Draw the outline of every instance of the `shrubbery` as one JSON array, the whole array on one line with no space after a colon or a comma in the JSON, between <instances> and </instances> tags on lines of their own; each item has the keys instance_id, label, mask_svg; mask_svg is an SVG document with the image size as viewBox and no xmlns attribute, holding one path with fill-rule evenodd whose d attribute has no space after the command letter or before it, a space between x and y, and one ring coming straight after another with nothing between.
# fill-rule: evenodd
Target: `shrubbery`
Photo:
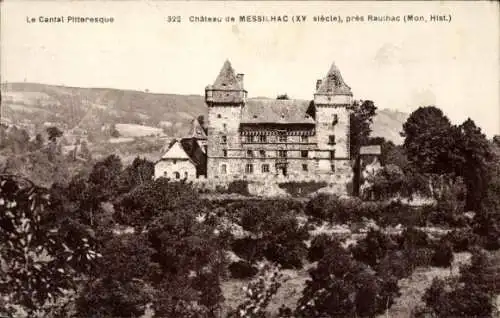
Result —
<instances>
[{"instance_id":1,"label":"shrubbery","mask_svg":"<svg viewBox=\"0 0 500 318\"><path fill-rule=\"evenodd\" d=\"M433 266L442 267L450 267L453 261L454 256L453 255L453 251L452 246L449 242L445 240L441 240L439 244L437 245L432 258L432 264Z\"/></svg>"},{"instance_id":2,"label":"shrubbery","mask_svg":"<svg viewBox=\"0 0 500 318\"><path fill-rule=\"evenodd\" d=\"M312 239L311 244L308 251L308 260L311 262L319 261L324 256L327 249L336 248L341 248L340 243L334 236L323 233L316 236Z\"/></svg>"},{"instance_id":3,"label":"shrubbery","mask_svg":"<svg viewBox=\"0 0 500 318\"><path fill-rule=\"evenodd\" d=\"M254 266L248 262L244 261L237 261L239 262L234 262L230 264L228 268L230 272L232 278L240 279L244 279L249 278L254 276L258 273L258 269Z\"/></svg>"},{"instance_id":4,"label":"shrubbery","mask_svg":"<svg viewBox=\"0 0 500 318\"><path fill-rule=\"evenodd\" d=\"M310 182L290 182L282 183L278 184L279 187L286 190L288 193L294 197L298 197L302 196L303 197L315 192L323 187L327 186L327 182L308 181Z\"/></svg>"},{"instance_id":5,"label":"shrubbery","mask_svg":"<svg viewBox=\"0 0 500 318\"><path fill-rule=\"evenodd\" d=\"M433 280L431 286L427 289L423 298L425 303L425 307L418 310L416 317L426 317L430 315L433 317L491 317L493 310L493 298L498 292L498 288L495 288L495 274L493 271L487 255L480 251L475 251L472 258L470 265L464 265L460 270L461 276L457 279L442 280L437 278Z\"/></svg>"},{"instance_id":6,"label":"shrubbery","mask_svg":"<svg viewBox=\"0 0 500 318\"><path fill-rule=\"evenodd\" d=\"M382 313L391 306L395 298L399 293L396 278L387 276L379 276L371 270L364 264L353 259L347 251L336 249L327 249L324 256L318 263L317 267L310 271L311 280L306 282L306 286L296 308L293 316L304 317L331 317L374 316ZM288 310L282 309L283 313Z\"/></svg>"},{"instance_id":7,"label":"shrubbery","mask_svg":"<svg viewBox=\"0 0 500 318\"><path fill-rule=\"evenodd\" d=\"M310 237L306 227L299 225L295 213L280 202L278 201L264 200L249 204L239 206L238 213L241 217L241 225L244 230L253 233L252 237L237 239L233 242L233 251L239 256L250 262L261 259L263 256L270 260L278 263L284 268L298 268L302 267L302 263L307 254L307 248L304 242Z\"/></svg>"},{"instance_id":8,"label":"shrubbery","mask_svg":"<svg viewBox=\"0 0 500 318\"><path fill-rule=\"evenodd\" d=\"M474 247L480 245L480 237L474 233L471 228L465 228L463 229L454 229L445 235L443 239L451 243L454 252L459 252L470 251Z\"/></svg>"},{"instance_id":9,"label":"shrubbery","mask_svg":"<svg viewBox=\"0 0 500 318\"><path fill-rule=\"evenodd\" d=\"M227 193L232 193L239 194L247 196L249 195L248 182L249 181L243 180L234 180L229 183L227 189Z\"/></svg>"},{"instance_id":10,"label":"shrubbery","mask_svg":"<svg viewBox=\"0 0 500 318\"><path fill-rule=\"evenodd\" d=\"M425 226L428 219L428 215L435 209L431 206L414 207L404 204L399 201L387 202L364 202L357 198L340 198L333 195L323 194L319 194L309 200L305 207L305 213L316 221L324 221L342 224L360 222L366 219L373 219L378 224L382 226L395 225L401 224L407 226Z\"/></svg>"}]
</instances>

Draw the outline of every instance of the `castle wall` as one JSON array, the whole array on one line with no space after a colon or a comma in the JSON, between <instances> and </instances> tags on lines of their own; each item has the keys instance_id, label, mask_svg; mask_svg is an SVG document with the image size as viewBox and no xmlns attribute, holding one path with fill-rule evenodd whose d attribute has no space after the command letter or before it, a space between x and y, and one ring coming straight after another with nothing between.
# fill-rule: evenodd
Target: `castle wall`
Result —
<instances>
[{"instance_id":1,"label":"castle wall","mask_svg":"<svg viewBox=\"0 0 500 318\"><path fill-rule=\"evenodd\" d=\"M223 160L227 160L224 156L224 151L227 151L227 158L238 157L240 152L239 149L241 148L239 132L239 127L241 115L241 106L210 106L208 114L207 160L207 177L217 176L220 172L220 165ZM237 173L239 168L236 164L227 169L233 173Z\"/></svg>"},{"instance_id":2,"label":"castle wall","mask_svg":"<svg viewBox=\"0 0 500 318\"><path fill-rule=\"evenodd\" d=\"M196 166L189 160L181 160L183 159L176 160L172 159L164 160L166 159L158 161L155 165L154 174L155 179L162 177L173 179L177 179L176 176L176 172L178 173L179 179L196 179L197 175L196 170Z\"/></svg>"},{"instance_id":3,"label":"castle wall","mask_svg":"<svg viewBox=\"0 0 500 318\"><path fill-rule=\"evenodd\" d=\"M295 127L286 122L286 118L282 113L283 123L278 120L275 128L270 120L263 125L251 122L241 127L242 110L246 102L246 94L241 81L239 86L234 84L231 66L227 62L213 86L206 86L206 100L209 110L208 114L207 163L207 179L225 182L240 179L258 182L275 180L277 182L318 180L341 185L347 184L353 178L349 150L349 120L350 112L347 107L352 105L350 90L343 82L337 69L332 67L328 75L330 79L328 83L342 89L341 94L335 96L336 91L330 88L318 90L314 97L314 101L316 112L315 125L303 123ZM266 139L263 143L257 134L252 141L246 136L264 128L272 130L292 130L296 133L311 134L305 138L298 135L288 135L286 142L282 142L278 135L266 134ZM340 80L342 85L337 85L338 81L331 80L331 75ZM286 157L280 156L280 151L286 151ZM248 171L247 165L252 165L252 172ZM283 176L284 170L285 166L287 177ZM302 151L308 151L305 157ZM262 169L265 164L266 170Z\"/></svg>"}]
</instances>

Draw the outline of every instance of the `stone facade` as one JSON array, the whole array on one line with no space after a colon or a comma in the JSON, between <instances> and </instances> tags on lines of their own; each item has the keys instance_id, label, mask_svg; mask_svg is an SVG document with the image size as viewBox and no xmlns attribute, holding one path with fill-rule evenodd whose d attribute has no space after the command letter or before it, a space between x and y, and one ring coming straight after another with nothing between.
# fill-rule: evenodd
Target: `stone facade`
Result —
<instances>
[{"instance_id":1,"label":"stone facade","mask_svg":"<svg viewBox=\"0 0 500 318\"><path fill-rule=\"evenodd\" d=\"M205 97L208 108L207 161L207 179L235 180L234 179L291 181L312 180L322 180L340 183L348 183L352 176L352 171L349 150L349 117L353 101L350 87L345 84L337 67L333 65L324 79L317 81L313 101L309 102L293 100L248 99L243 80L243 75L235 73L230 63L227 60L214 84L206 87Z\"/></svg>"},{"instance_id":2,"label":"stone facade","mask_svg":"<svg viewBox=\"0 0 500 318\"><path fill-rule=\"evenodd\" d=\"M188 159L171 159L169 160L162 160L158 161L155 165L155 179L162 177L169 178L173 180L186 179L193 179L197 177L197 171L196 167L194 163Z\"/></svg>"}]
</instances>

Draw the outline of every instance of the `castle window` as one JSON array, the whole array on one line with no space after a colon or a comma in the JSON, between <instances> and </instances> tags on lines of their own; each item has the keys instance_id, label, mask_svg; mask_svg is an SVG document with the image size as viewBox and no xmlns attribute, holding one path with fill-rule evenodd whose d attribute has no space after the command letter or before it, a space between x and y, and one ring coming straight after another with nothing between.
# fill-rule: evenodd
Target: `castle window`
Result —
<instances>
[{"instance_id":1,"label":"castle window","mask_svg":"<svg viewBox=\"0 0 500 318\"><path fill-rule=\"evenodd\" d=\"M223 135L221 138L221 143L226 144L227 142L227 136Z\"/></svg>"},{"instance_id":2,"label":"castle window","mask_svg":"<svg viewBox=\"0 0 500 318\"><path fill-rule=\"evenodd\" d=\"M247 150L247 157L253 157L253 151L251 150Z\"/></svg>"},{"instance_id":3,"label":"castle window","mask_svg":"<svg viewBox=\"0 0 500 318\"><path fill-rule=\"evenodd\" d=\"M266 173L269 172L269 164L263 164L261 168L262 173Z\"/></svg>"},{"instance_id":4,"label":"castle window","mask_svg":"<svg viewBox=\"0 0 500 318\"><path fill-rule=\"evenodd\" d=\"M227 129L227 124L225 123L223 123L223 129Z\"/></svg>"},{"instance_id":5,"label":"castle window","mask_svg":"<svg viewBox=\"0 0 500 318\"><path fill-rule=\"evenodd\" d=\"M226 174L227 172L227 168L226 164L222 164L221 167L221 174Z\"/></svg>"},{"instance_id":6,"label":"castle window","mask_svg":"<svg viewBox=\"0 0 500 318\"><path fill-rule=\"evenodd\" d=\"M329 140L328 144L333 145L335 145L336 144L335 139L335 135L331 135L329 136Z\"/></svg>"},{"instance_id":7,"label":"castle window","mask_svg":"<svg viewBox=\"0 0 500 318\"><path fill-rule=\"evenodd\" d=\"M334 114L333 117L332 125L336 125L338 122L338 115L336 114Z\"/></svg>"},{"instance_id":8,"label":"castle window","mask_svg":"<svg viewBox=\"0 0 500 318\"><path fill-rule=\"evenodd\" d=\"M331 171L334 172L335 172L335 164L331 164Z\"/></svg>"},{"instance_id":9,"label":"castle window","mask_svg":"<svg viewBox=\"0 0 500 318\"><path fill-rule=\"evenodd\" d=\"M335 157L335 150L331 151L330 152L330 159L334 159Z\"/></svg>"},{"instance_id":10,"label":"castle window","mask_svg":"<svg viewBox=\"0 0 500 318\"><path fill-rule=\"evenodd\" d=\"M301 157L304 158L308 158L308 151L306 150L302 150L301 153Z\"/></svg>"},{"instance_id":11,"label":"castle window","mask_svg":"<svg viewBox=\"0 0 500 318\"><path fill-rule=\"evenodd\" d=\"M174 166L177 162L177 160L174 159L173 162Z\"/></svg>"},{"instance_id":12,"label":"castle window","mask_svg":"<svg viewBox=\"0 0 500 318\"><path fill-rule=\"evenodd\" d=\"M308 141L308 136L302 135L301 138L301 142L307 143Z\"/></svg>"},{"instance_id":13,"label":"castle window","mask_svg":"<svg viewBox=\"0 0 500 318\"><path fill-rule=\"evenodd\" d=\"M176 179L180 179L180 173L178 172L174 172L175 177Z\"/></svg>"},{"instance_id":14,"label":"castle window","mask_svg":"<svg viewBox=\"0 0 500 318\"><path fill-rule=\"evenodd\" d=\"M188 176L188 172L183 173L185 174L185 177L187 180Z\"/></svg>"},{"instance_id":15,"label":"castle window","mask_svg":"<svg viewBox=\"0 0 500 318\"><path fill-rule=\"evenodd\" d=\"M223 151L223 157L227 157L227 151L225 148Z\"/></svg>"},{"instance_id":16,"label":"castle window","mask_svg":"<svg viewBox=\"0 0 500 318\"><path fill-rule=\"evenodd\" d=\"M308 167L307 164L302 164L302 170L304 171L308 171Z\"/></svg>"},{"instance_id":17,"label":"castle window","mask_svg":"<svg viewBox=\"0 0 500 318\"><path fill-rule=\"evenodd\" d=\"M279 141L282 142L287 142L287 135L280 135L279 137Z\"/></svg>"},{"instance_id":18,"label":"castle window","mask_svg":"<svg viewBox=\"0 0 500 318\"><path fill-rule=\"evenodd\" d=\"M221 114L217 114L217 118L221 118Z\"/></svg>"},{"instance_id":19,"label":"castle window","mask_svg":"<svg viewBox=\"0 0 500 318\"><path fill-rule=\"evenodd\" d=\"M278 156L281 158L286 158L287 156L287 151L283 150L279 150L278 152Z\"/></svg>"},{"instance_id":20,"label":"castle window","mask_svg":"<svg viewBox=\"0 0 500 318\"><path fill-rule=\"evenodd\" d=\"M266 137L268 136L264 135L260 135L259 138L259 142L263 143L267 142L267 138Z\"/></svg>"},{"instance_id":21,"label":"castle window","mask_svg":"<svg viewBox=\"0 0 500 318\"><path fill-rule=\"evenodd\" d=\"M259 151L260 157L266 157L266 154L264 150L261 150Z\"/></svg>"},{"instance_id":22,"label":"castle window","mask_svg":"<svg viewBox=\"0 0 500 318\"><path fill-rule=\"evenodd\" d=\"M245 167L245 171L248 175L249 174L253 173L253 165L251 164L247 164Z\"/></svg>"}]
</instances>

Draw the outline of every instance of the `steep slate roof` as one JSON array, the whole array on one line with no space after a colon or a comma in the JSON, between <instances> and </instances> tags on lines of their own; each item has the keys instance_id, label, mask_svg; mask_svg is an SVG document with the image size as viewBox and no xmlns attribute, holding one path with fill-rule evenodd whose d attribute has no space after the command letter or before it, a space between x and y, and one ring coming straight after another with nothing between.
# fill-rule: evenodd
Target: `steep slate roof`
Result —
<instances>
[{"instance_id":1,"label":"steep slate roof","mask_svg":"<svg viewBox=\"0 0 500 318\"><path fill-rule=\"evenodd\" d=\"M166 153L160 158L163 159L186 159L190 160L191 158L190 157L182 146L179 140L174 140L176 141L173 141Z\"/></svg>"},{"instance_id":2,"label":"steep slate roof","mask_svg":"<svg viewBox=\"0 0 500 318\"><path fill-rule=\"evenodd\" d=\"M196 117L192 122L191 136L192 138L203 139L207 139L207 135L205 130L200 123Z\"/></svg>"},{"instance_id":3,"label":"steep slate roof","mask_svg":"<svg viewBox=\"0 0 500 318\"><path fill-rule=\"evenodd\" d=\"M200 167L204 167L204 166L206 162L206 156L205 154L199 145L199 144L195 138L184 138L182 139L181 139L180 143L188 156L193 161L196 166Z\"/></svg>"},{"instance_id":4,"label":"steep slate roof","mask_svg":"<svg viewBox=\"0 0 500 318\"><path fill-rule=\"evenodd\" d=\"M333 63L326 77L322 81L316 93L317 94L325 94L346 95L352 95L351 89L344 81L339 70L334 63Z\"/></svg>"},{"instance_id":5,"label":"steep slate roof","mask_svg":"<svg viewBox=\"0 0 500 318\"><path fill-rule=\"evenodd\" d=\"M160 160L190 160L195 165L200 167L204 167L206 160L206 156L195 138L181 138L183 139L178 139L171 142L170 146L166 152L161 158Z\"/></svg>"},{"instance_id":6,"label":"steep slate roof","mask_svg":"<svg viewBox=\"0 0 500 318\"><path fill-rule=\"evenodd\" d=\"M221 70L212 87L214 89L219 89L238 90L242 89L242 88L238 80L229 60L226 60Z\"/></svg>"},{"instance_id":7,"label":"steep slate roof","mask_svg":"<svg viewBox=\"0 0 500 318\"><path fill-rule=\"evenodd\" d=\"M243 108L241 123L254 124L266 123L303 124L314 124L315 122L313 118L308 113L310 105L310 101L296 100L259 99L249 99Z\"/></svg>"}]
</instances>

